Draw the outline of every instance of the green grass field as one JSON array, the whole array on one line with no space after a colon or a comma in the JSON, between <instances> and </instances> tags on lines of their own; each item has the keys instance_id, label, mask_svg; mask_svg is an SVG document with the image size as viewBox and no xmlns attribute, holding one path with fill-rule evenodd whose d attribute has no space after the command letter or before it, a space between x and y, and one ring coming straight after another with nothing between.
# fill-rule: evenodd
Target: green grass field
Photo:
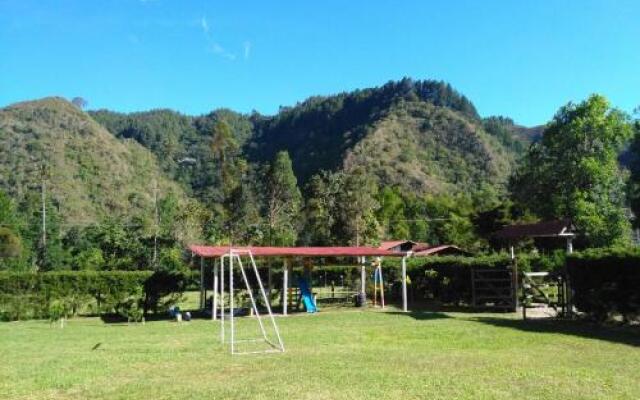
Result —
<instances>
[{"instance_id":1,"label":"green grass field","mask_svg":"<svg viewBox=\"0 0 640 400\"><path fill-rule=\"evenodd\" d=\"M433 398L438 399L640 399L640 331L609 329L571 322L538 321L524 322L511 315L419 312L407 314L353 309L278 318L286 348L285 354L232 356L219 344L219 325L204 319L181 324L167 321L148 322L144 325L110 324L95 318L73 318L63 330L43 321L0 323L0 399L215 399L219 398L274 399L354 399L358 398L397 399ZM256 320L244 317L239 324L239 332L245 332Z\"/></svg>"}]
</instances>

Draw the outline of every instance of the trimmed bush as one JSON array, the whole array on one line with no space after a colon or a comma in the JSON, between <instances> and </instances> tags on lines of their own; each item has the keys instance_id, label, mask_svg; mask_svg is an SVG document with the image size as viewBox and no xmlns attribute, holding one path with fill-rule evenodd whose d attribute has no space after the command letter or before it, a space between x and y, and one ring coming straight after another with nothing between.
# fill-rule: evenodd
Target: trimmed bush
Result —
<instances>
[{"instance_id":1,"label":"trimmed bush","mask_svg":"<svg viewBox=\"0 0 640 400\"><path fill-rule=\"evenodd\" d=\"M621 317L626 322L637 320L640 313L640 248L607 248L605 249L592 249L572 254L567 257L567 271L570 284L573 291L573 303L578 310L599 321L603 321L617 317Z\"/></svg>"},{"instance_id":2,"label":"trimmed bush","mask_svg":"<svg viewBox=\"0 0 640 400\"><path fill-rule=\"evenodd\" d=\"M472 297L471 269L511 269L511 261L509 255L505 253L495 253L495 254L471 257L457 256L437 256L408 258L407 263L407 274L410 280L409 291L414 300L437 300L444 303L461 305L470 304ZM564 254L555 253L551 255L517 255L517 265L519 271L546 271L559 270L564 267ZM395 281L393 294L398 297L400 293L400 259L385 259L385 265L396 266L391 270L385 269L385 278L389 283L388 276Z\"/></svg>"},{"instance_id":3,"label":"trimmed bush","mask_svg":"<svg viewBox=\"0 0 640 400\"><path fill-rule=\"evenodd\" d=\"M166 296L175 302L185 288L188 278L185 274L147 271L62 271L40 273L0 272L0 319L7 320L42 318L51 318L63 303L66 314L75 315L81 312L92 311L96 313L117 313L128 318L139 319L137 309L150 310L157 310Z\"/></svg>"},{"instance_id":4,"label":"trimmed bush","mask_svg":"<svg viewBox=\"0 0 640 400\"><path fill-rule=\"evenodd\" d=\"M408 258L407 263L407 273L409 281L408 288L410 297L414 300L435 300L448 304L462 305L471 303L472 296L471 269L500 269L510 268L510 260L507 254L493 254L493 255L472 257L450 256L439 256ZM391 260L386 259L384 264L397 267L389 272L388 268L384 271L386 279L393 278L394 282L392 293L396 299L400 296L401 274L400 267L402 262L398 259Z\"/></svg>"}]
</instances>

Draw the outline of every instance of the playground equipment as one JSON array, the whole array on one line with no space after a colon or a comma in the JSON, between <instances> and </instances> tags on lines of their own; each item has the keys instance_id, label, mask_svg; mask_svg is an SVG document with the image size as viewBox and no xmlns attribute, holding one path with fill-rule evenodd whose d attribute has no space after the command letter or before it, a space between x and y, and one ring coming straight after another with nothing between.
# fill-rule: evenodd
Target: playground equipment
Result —
<instances>
[{"instance_id":1,"label":"playground equipment","mask_svg":"<svg viewBox=\"0 0 640 400\"><path fill-rule=\"evenodd\" d=\"M385 309L384 289L384 285L380 258L378 258L371 264L374 268L374 291L373 302L374 308L377 304L378 292L380 297L380 304L381 308Z\"/></svg>"},{"instance_id":2,"label":"playground equipment","mask_svg":"<svg viewBox=\"0 0 640 400\"><path fill-rule=\"evenodd\" d=\"M247 249L235 249L231 248L226 255L221 256L220 271L220 291L219 296L217 290L217 275L214 273L214 290L213 309L219 303L221 327L221 343L225 343L225 310L224 294L225 260L228 260L229 298L230 337L229 341L231 354L244 354L259 353L284 352L285 348L266 293L251 250ZM239 351L237 347L241 340L237 339L235 322L234 277L234 269L236 265L240 272L249 297L253 314L257 320L262 334L261 338L244 339L241 341L250 342L262 342L270 346L263 350ZM267 331L257 306L249 280L242 261L242 255L249 260L259 288L259 293L265 305L270 322L277 339L276 344L267 336Z\"/></svg>"},{"instance_id":3,"label":"playground equipment","mask_svg":"<svg viewBox=\"0 0 640 400\"><path fill-rule=\"evenodd\" d=\"M299 283L300 293L301 299L307 313L313 313L317 312L317 307L312 291L311 291L309 283L307 279L301 277L298 282Z\"/></svg>"},{"instance_id":4,"label":"playground equipment","mask_svg":"<svg viewBox=\"0 0 640 400\"><path fill-rule=\"evenodd\" d=\"M231 329L229 342L232 354L240 354L274 352L284 352L284 345L272 312L270 300L263 285L253 256L267 258L273 257L282 258L284 265L283 270L281 295L282 315L287 316L291 297L290 278L293 272L292 263L295 259L303 259L333 257L341 258L345 257L362 259L362 281L361 293L366 293L366 269L364 257L396 257L402 259L402 310L407 312L406 265L406 260L410 253L395 252L378 248L357 246L327 247L242 247L189 245L193 261L196 256L200 257L200 291L201 297L200 304L203 311L205 306L206 291L204 283L205 259L211 259L213 263L213 282L212 319L221 321L220 338L225 345L225 321L224 280L226 271L229 278L229 310L226 315L230 320ZM235 308L233 275L235 267L239 269L251 303L251 309L260 327L261 337L250 341L266 343L271 347L266 350L242 352L238 350L237 345L235 319L237 312ZM269 319L277 340L270 339L261 316L242 262L243 258L248 258L255 275L259 290L259 294L264 302ZM225 261L229 270L225 271Z\"/></svg>"}]
</instances>

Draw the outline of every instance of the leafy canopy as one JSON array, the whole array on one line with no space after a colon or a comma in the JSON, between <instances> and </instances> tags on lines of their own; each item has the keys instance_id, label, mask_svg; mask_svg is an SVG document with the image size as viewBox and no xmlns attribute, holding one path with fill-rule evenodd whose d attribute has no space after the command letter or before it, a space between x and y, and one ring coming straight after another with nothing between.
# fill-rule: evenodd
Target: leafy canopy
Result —
<instances>
[{"instance_id":1,"label":"leafy canopy","mask_svg":"<svg viewBox=\"0 0 640 400\"><path fill-rule=\"evenodd\" d=\"M599 95L592 95L588 100L578 104L570 103L560 109L546 128L541 142L531 146L513 180L514 195L517 200L531 208L536 214L545 219L570 217L585 236L590 245L602 246L625 240L629 227L624 211L624 177L618 165L618 155L622 146L631 137L631 127L626 114L611 108L607 99Z\"/></svg>"}]
</instances>

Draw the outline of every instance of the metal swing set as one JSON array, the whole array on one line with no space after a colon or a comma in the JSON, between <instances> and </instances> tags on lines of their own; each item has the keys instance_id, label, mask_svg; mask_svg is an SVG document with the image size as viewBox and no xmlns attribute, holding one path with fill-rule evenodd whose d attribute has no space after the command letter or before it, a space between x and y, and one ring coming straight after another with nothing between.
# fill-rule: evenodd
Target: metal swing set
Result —
<instances>
[{"instance_id":1,"label":"metal swing set","mask_svg":"<svg viewBox=\"0 0 640 400\"><path fill-rule=\"evenodd\" d=\"M402 303L403 311L407 311L406 268L406 260L411 253L402 253L371 247L240 247L189 245L192 255L200 257L201 310L205 308L204 269L204 258L219 259L219 264L214 261L213 270L213 296L211 309L213 321L220 319L220 339L223 346L228 343L232 354L279 353L286 351L271 307L271 303L261 279L254 257L280 257L284 259L282 294L282 315L287 316L289 278L292 273L291 259L309 257L353 257L362 258L361 293L365 294L366 268L363 257L402 257ZM260 328L260 337L248 339L238 339L236 321L236 307L234 295L236 291L234 275L239 270L251 305L250 309ZM380 294L380 305L384 308L384 294L380 258L375 262L374 304ZM266 345L264 349L247 351L239 345L244 342L252 342L261 345ZM249 277L252 272L246 269L252 270L258 285L258 296L254 294ZM225 303L225 282L228 278L228 291L229 301ZM265 306L261 313L256 300L262 301ZM227 331L226 318L230 322L230 332ZM268 314L268 321L263 320ZM229 309L225 316L225 308Z\"/></svg>"},{"instance_id":2,"label":"metal swing set","mask_svg":"<svg viewBox=\"0 0 640 400\"><path fill-rule=\"evenodd\" d=\"M284 345L267 296L252 253L250 249L235 249L231 248L228 253L220 257L220 265L219 276L214 272L214 293L212 306L214 318L219 305L220 319L220 342L225 345L225 309L224 292L225 270L225 259L228 263L229 301L229 315L230 323L229 342L231 354L279 353L285 351ZM234 278L234 270L236 262L248 293L252 310L259 325L262 337L250 339L237 339L235 319ZM247 256L259 287L259 294L266 307L267 314L276 336L277 343L272 342L267 334L267 329L258 309L255 297L242 261L242 255ZM261 342L269 345L265 350L239 351L238 345L243 342Z\"/></svg>"}]
</instances>

